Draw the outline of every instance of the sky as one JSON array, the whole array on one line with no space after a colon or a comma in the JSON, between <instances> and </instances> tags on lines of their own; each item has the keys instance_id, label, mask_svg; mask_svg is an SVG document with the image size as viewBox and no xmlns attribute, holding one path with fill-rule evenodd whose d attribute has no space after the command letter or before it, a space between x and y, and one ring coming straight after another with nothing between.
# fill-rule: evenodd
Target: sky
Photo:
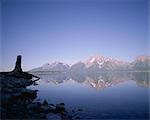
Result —
<instances>
[{"instance_id":1,"label":"sky","mask_svg":"<svg viewBox=\"0 0 150 120\"><path fill-rule=\"evenodd\" d=\"M0 45L1 49L1 63L0 70L2 71L12 70L14 66L17 55L22 55L23 59L22 65L24 70L29 70L33 68L38 67L46 63L50 63L54 61L59 61L71 64L81 60L85 60L90 56L97 54L110 57L116 58L122 60L129 61L133 61L137 56L142 55L149 55L148 26L148 0L69 0L2 0L0 4L1 10L1 35L2 33Z\"/></svg>"}]
</instances>

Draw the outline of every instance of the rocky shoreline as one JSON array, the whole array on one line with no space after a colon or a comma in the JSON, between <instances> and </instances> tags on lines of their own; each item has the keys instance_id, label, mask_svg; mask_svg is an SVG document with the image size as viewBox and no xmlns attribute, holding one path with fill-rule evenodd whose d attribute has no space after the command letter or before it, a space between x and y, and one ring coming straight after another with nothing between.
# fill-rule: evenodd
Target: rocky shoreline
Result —
<instances>
[{"instance_id":1,"label":"rocky shoreline","mask_svg":"<svg viewBox=\"0 0 150 120\"><path fill-rule=\"evenodd\" d=\"M45 100L42 102L38 100L36 100L37 96L37 90L33 90L27 89L27 86L34 85L39 78L31 74L30 74L23 72L22 71L21 66L22 65L18 65L18 59L17 60L15 70L14 70L11 72L1 72L0 75L0 84L1 92L0 96L1 100L0 108L1 112L1 119L40 119L59 120L63 120L61 119L70 120L79 119L81 118L76 115L70 114L66 109L64 103L60 103L55 105L54 104L50 104ZM78 109L77 112L82 111L82 110ZM72 110L72 113L75 113L75 110ZM21 67L18 70L17 66ZM34 81L33 78L36 78ZM20 64L21 64L21 62L19 63Z\"/></svg>"},{"instance_id":2,"label":"rocky shoreline","mask_svg":"<svg viewBox=\"0 0 150 120\"><path fill-rule=\"evenodd\" d=\"M58 105L48 104L48 102L46 100L42 103L38 101L33 101L36 99L37 95L37 90L32 90L25 88L28 86L32 85L34 82L31 80L26 79L22 78L18 78L12 77L5 75L1 74L0 76L1 88L1 115L2 119L46 119L49 112L50 114L51 112L51 117L54 117L58 119L72 119L71 116L67 115L68 113L65 108L65 104L64 103L56 104Z\"/></svg>"}]
</instances>

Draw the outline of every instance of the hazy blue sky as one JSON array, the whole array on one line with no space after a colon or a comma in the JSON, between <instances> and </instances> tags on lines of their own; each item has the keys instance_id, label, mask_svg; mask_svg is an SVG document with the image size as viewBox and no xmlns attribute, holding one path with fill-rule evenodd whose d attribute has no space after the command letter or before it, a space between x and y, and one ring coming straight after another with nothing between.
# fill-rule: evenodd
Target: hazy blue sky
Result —
<instances>
[{"instance_id":1,"label":"hazy blue sky","mask_svg":"<svg viewBox=\"0 0 150 120\"><path fill-rule=\"evenodd\" d=\"M93 55L97 54L114 57L123 60L131 61L138 55L148 55L148 0L71 0L69 3L69 0L2 0L2 57L2 65L1 69L5 70L9 70L13 68L16 57L20 53L23 57L23 68L26 70L36 67L40 66L45 63L55 61L61 61L67 63L73 63L77 61L87 59L87 57Z\"/></svg>"}]
</instances>

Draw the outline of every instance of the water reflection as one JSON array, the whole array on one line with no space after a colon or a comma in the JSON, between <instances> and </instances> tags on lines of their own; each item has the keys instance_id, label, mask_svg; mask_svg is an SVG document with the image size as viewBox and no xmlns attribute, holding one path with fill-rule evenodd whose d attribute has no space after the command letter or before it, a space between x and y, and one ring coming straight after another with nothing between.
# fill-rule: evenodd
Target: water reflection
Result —
<instances>
[{"instance_id":1,"label":"water reflection","mask_svg":"<svg viewBox=\"0 0 150 120\"><path fill-rule=\"evenodd\" d=\"M149 73L139 72L134 72L106 73L99 73L101 74L95 73L88 74L82 73L45 73L39 74L35 74L41 78L39 85L35 87L40 91L38 93L39 99L46 99L52 103L57 103L61 101L62 102L66 103L68 109L70 110L73 108L81 108L85 111L80 114L82 118L86 119L90 117L93 119L137 119L135 118L142 119L147 119L149 116L149 106L148 108L149 102L149 88L150 84L149 79Z\"/></svg>"},{"instance_id":2,"label":"water reflection","mask_svg":"<svg viewBox=\"0 0 150 120\"><path fill-rule=\"evenodd\" d=\"M149 87L150 85L149 79L150 73L146 72L121 72L119 73L93 73L89 74L71 73L55 73L49 74L51 73L40 74L40 73L35 75L38 75L40 77L42 82L58 84L61 84L69 81L72 80L78 83L82 83L87 85L98 90L100 90L109 87L117 85L117 84L125 82L131 80L135 81L137 85L144 87Z\"/></svg>"},{"instance_id":3,"label":"water reflection","mask_svg":"<svg viewBox=\"0 0 150 120\"><path fill-rule=\"evenodd\" d=\"M136 73L132 73L133 79L133 80L137 81L136 82L139 86L148 87L150 86L150 73L148 72L134 72Z\"/></svg>"}]
</instances>

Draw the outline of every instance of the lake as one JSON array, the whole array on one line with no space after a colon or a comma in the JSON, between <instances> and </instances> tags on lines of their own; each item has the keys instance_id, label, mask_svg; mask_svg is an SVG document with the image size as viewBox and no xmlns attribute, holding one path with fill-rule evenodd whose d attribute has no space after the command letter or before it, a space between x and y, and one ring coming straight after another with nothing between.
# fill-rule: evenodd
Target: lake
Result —
<instances>
[{"instance_id":1,"label":"lake","mask_svg":"<svg viewBox=\"0 0 150 120\"><path fill-rule=\"evenodd\" d=\"M41 78L37 83L39 85L29 87L32 89L38 89L38 99L42 101L45 99L50 103L56 104L61 102L65 102L66 107L70 112L74 109L81 109L84 110L78 113L81 118L86 119L91 119L89 118L96 119L148 119L149 115L149 85L150 87L149 78L149 73L139 72L129 73L131 72L105 73L91 73L87 74L73 73L72 74L68 73L61 73L56 72L51 73L38 73L34 74Z\"/></svg>"}]
</instances>

